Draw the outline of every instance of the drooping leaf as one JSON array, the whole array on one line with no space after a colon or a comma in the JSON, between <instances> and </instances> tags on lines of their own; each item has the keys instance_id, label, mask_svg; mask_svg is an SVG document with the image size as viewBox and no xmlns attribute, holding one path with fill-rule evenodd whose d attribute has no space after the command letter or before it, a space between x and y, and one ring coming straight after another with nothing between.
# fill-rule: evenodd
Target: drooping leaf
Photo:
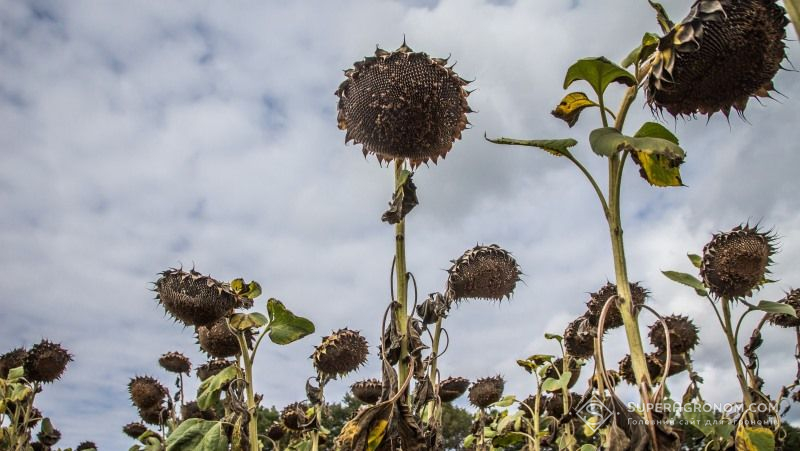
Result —
<instances>
[{"instance_id":1,"label":"drooping leaf","mask_svg":"<svg viewBox=\"0 0 800 451\"><path fill-rule=\"evenodd\" d=\"M359 412L357 416L345 424L336 440L337 448L343 451L360 451L362 450L373 451L379 447L387 431L394 409L394 403L388 402L383 402Z\"/></svg>"},{"instance_id":2,"label":"drooping leaf","mask_svg":"<svg viewBox=\"0 0 800 451\"><path fill-rule=\"evenodd\" d=\"M649 32L644 34L640 45L629 53L621 62L621 66L626 68L635 64L640 63L648 58L657 48L659 41L658 35Z\"/></svg>"},{"instance_id":3,"label":"drooping leaf","mask_svg":"<svg viewBox=\"0 0 800 451\"><path fill-rule=\"evenodd\" d=\"M687 254L688 257L692 264L698 269L702 267L702 257L696 254Z\"/></svg>"},{"instance_id":4,"label":"drooping leaf","mask_svg":"<svg viewBox=\"0 0 800 451\"><path fill-rule=\"evenodd\" d=\"M9 370L8 375L6 379L9 382L13 382L19 379L24 377L24 368L21 366L17 367L16 367Z\"/></svg>"},{"instance_id":5,"label":"drooping leaf","mask_svg":"<svg viewBox=\"0 0 800 451\"><path fill-rule=\"evenodd\" d=\"M567 71L564 83L564 89L567 89L575 80L585 80L590 84L599 97L601 97L609 84L616 82L629 86L636 85L636 78L626 70L603 57L582 58L572 65Z\"/></svg>"},{"instance_id":6,"label":"drooping leaf","mask_svg":"<svg viewBox=\"0 0 800 451\"><path fill-rule=\"evenodd\" d=\"M571 376L571 371L564 371L558 379L552 378L547 378L542 384L542 389L545 391L552 392L559 391L564 388L568 386Z\"/></svg>"},{"instance_id":7,"label":"drooping leaf","mask_svg":"<svg viewBox=\"0 0 800 451\"><path fill-rule=\"evenodd\" d=\"M592 131L589 138L591 147L596 154L608 157L622 150L630 151L634 160L640 167L640 174L651 184L657 186L682 186L679 170L679 166L683 163L685 152L675 143L677 139L667 130L658 124L648 123L639 131L641 135L632 137L622 134L613 127L604 127ZM658 136L666 136L666 139Z\"/></svg>"},{"instance_id":8,"label":"drooping leaf","mask_svg":"<svg viewBox=\"0 0 800 451\"><path fill-rule=\"evenodd\" d=\"M166 451L192 451L199 448L201 442L206 434L216 425L220 425L219 421L209 421L197 418L191 418L181 423L166 439Z\"/></svg>"},{"instance_id":9,"label":"drooping leaf","mask_svg":"<svg viewBox=\"0 0 800 451\"><path fill-rule=\"evenodd\" d=\"M771 429L760 427L748 427L740 426L736 432L736 436L735 443L737 451L775 451L775 438Z\"/></svg>"},{"instance_id":10,"label":"drooping leaf","mask_svg":"<svg viewBox=\"0 0 800 451\"><path fill-rule=\"evenodd\" d=\"M231 327L236 330L243 331L253 328L259 328L268 323L268 320L266 316L257 312L253 312L251 313L237 313L232 315L229 320Z\"/></svg>"},{"instance_id":11,"label":"drooping leaf","mask_svg":"<svg viewBox=\"0 0 800 451\"><path fill-rule=\"evenodd\" d=\"M197 402L200 409L205 410L210 408L219 401L220 393L223 386L238 376L238 368L232 364L215 375L203 381L198 388L198 393Z\"/></svg>"},{"instance_id":12,"label":"drooping leaf","mask_svg":"<svg viewBox=\"0 0 800 451\"><path fill-rule=\"evenodd\" d=\"M463 447L468 449L471 448L474 443L476 439L476 438L473 434L469 434L464 438L463 443Z\"/></svg>"},{"instance_id":13,"label":"drooping leaf","mask_svg":"<svg viewBox=\"0 0 800 451\"><path fill-rule=\"evenodd\" d=\"M677 145L679 142L678 138L664 126L655 122L645 122L636 133L633 137L639 138L643 138L647 137L664 139Z\"/></svg>"},{"instance_id":14,"label":"drooping leaf","mask_svg":"<svg viewBox=\"0 0 800 451\"><path fill-rule=\"evenodd\" d=\"M274 298L270 298L267 304L268 315L270 319L269 328L269 337L275 343L281 345L285 345L298 340L310 334L314 333L315 329L314 325L310 320L295 315L286 308L283 303Z\"/></svg>"},{"instance_id":15,"label":"drooping leaf","mask_svg":"<svg viewBox=\"0 0 800 451\"><path fill-rule=\"evenodd\" d=\"M513 395L506 395L498 401L490 405L494 407L503 408L508 407L512 405L516 402L516 397Z\"/></svg>"},{"instance_id":16,"label":"drooping leaf","mask_svg":"<svg viewBox=\"0 0 800 451\"><path fill-rule=\"evenodd\" d=\"M412 179L411 171L403 170L398 181L398 186L393 195L392 201L389 204L389 209L383 213L381 220L390 224L396 224L403 220L408 213L419 203L416 193L416 187Z\"/></svg>"},{"instance_id":17,"label":"drooping leaf","mask_svg":"<svg viewBox=\"0 0 800 451\"><path fill-rule=\"evenodd\" d=\"M536 354L524 359L517 360L517 364L523 368L527 371L532 374L542 365L553 360L556 357L552 355Z\"/></svg>"},{"instance_id":18,"label":"drooping leaf","mask_svg":"<svg viewBox=\"0 0 800 451\"><path fill-rule=\"evenodd\" d=\"M484 136L486 140L495 144L508 145L515 145L535 147L544 150L553 155L558 156L562 156L569 153L569 148L575 146L578 142L573 139L537 140L522 140L502 137L493 139Z\"/></svg>"},{"instance_id":19,"label":"drooping leaf","mask_svg":"<svg viewBox=\"0 0 800 451\"><path fill-rule=\"evenodd\" d=\"M705 286L702 281L693 276L689 274L675 271L661 271L669 279L695 289L705 289Z\"/></svg>"},{"instance_id":20,"label":"drooping leaf","mask_svg":"<svg viewBox=\"0 0 800 451\"><path fill-rule=\"evenodd\" d=\"M522 433L514 431L510 431L496 436L492 440L492 445L497 448L501 449L514 446L523 443L526 439L526 435Z\"/></svg>"},{"instance_id":21,"label":"drooping leaf","mask_svg":"<svg viewBox=\"0 0 800 451\"><path fill-rule=\"evenodd\" d=\"M622 150L626 143L626 136L621 134L619 131L612 127L603 127L591 131L589 138L590 146L597 155L608 157Z\"/></svg>"},{"instance_id":22,"label":"drooping leaf","mask_svg":"<svg viewBox=\"0 0 800 451\"><path fill-rule=\"evenodd\" d=\"M640 175L653 186L662 187L667 187L684 186L681 179L679 167L683 162L683 158L672 158L666 154L645 152L646 151L633 151L631 154L635 163L640 166Z\"/></svg>"},{"instance_id":23,"label":"drooping leaf","mask_svg":"<svg viewBox=\"0 0 800 451\"><path fill-rule=\"evenodd\" d=\"M797 317L795 309L790 305L784 303L762 300L755 307L755 309L768 313L788 315L788 316Z\"/></svg>"},{"instance_id":24,"label":"drooping leaf","mask_svg":"<svg viewBox=\"0 0 800 451\"><path fill-rule=\"evenodd\" d=\"M557 334L549 333L545 333L544 336L546 339L551 340L553 339L559 341L557 342L561 342L563 340L563 336Z\"/></svg>"},{"instance_id":25,"label":"drooping leaf","mask_svg":"<svg viewBox=\"0 0 800 451\"><path fill-rule=\"evenodd\" d=\"M249 284L245 285L244 280L245 279L239 278L232 280L230 284L231 289L235 294L246 297L250 299L254 299L259 296L263 292L259 283L252 280Z\"/></svg>"},{"instance_id":26,"label":"drooping leaf","mask_svg":"<svg viewBox=\"0 0 800 451\"><path fill-rule=\"evenodd\" d=\"M668 33L674 26L674 22L670 19L664 7L660 3L649 0L648 1L655 10L657 15L657 20L661 28L664 33Z\"/></svg>"},{"instance_id":27,"label":"drooping leaf","mask_svg":"<svg viewBox=\"0 0 800 451\"><path fill-rule=\"evenodd\" d=\"M586 108L599 106L598 104L588 98L586 94L582 92L574 92L567 94L551 113L554 117L564 120L572 128L578 120L581 112Z\"/></svg>"}]
</instances>

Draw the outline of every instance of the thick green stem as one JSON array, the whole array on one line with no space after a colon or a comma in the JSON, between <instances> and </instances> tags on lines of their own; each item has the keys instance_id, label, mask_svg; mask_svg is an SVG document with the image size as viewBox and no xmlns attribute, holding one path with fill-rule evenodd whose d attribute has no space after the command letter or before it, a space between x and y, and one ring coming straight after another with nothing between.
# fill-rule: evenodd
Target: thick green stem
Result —
<instances>
[{"instance_id":1,"label":"thick green stem","mask_svg":"<svg viewBox=\"0 0 800 451\"><path fill-rule=\"evenodd\" d=\"M408 358L409 354L408 345L408 333L407 329L408 323L408 283L405 253L405 220L403 219L395 225L395 263L397 294L396 301L400 304L394 311L395 323L398 331L402 338L398 372L400 381L406 380L408 373ZM401 177L403 169L403 160L395 159L395 191L401 188Z\"/></svg>"},{"instance_id":2,"label":"thick green stem","mask_svg":"<svg viewBox=\"0 0 800 451\"><path fill-rule=\"evenodd\" d=\"M533 417L534 427L534 451L540 451L541 447L539 438L540 424L541 398L541 384L538 384L535 400L534 413Z\"/></svg>"},{"instance_id":3,"label":"thick green stem","mask_svg":"<svg viewBox=\"0 0 800 451\"><path fill-rule=\"evenodd\" d=\"M743 395L743 412L750 414L749 410L753 403L749 388L745 377L736 343L736 339L733 334L733 330L731 317L730 306L731 301L727 299L721 299L722 309L722 315L724 322L724 330L729 347L736 372L738 381Z\"/></svg>"},{"instance_id":4,"label":"thick green stem","mask_svg":"<svg viewBox=\"0 0 800 451\"><path fill-rule=\"evenodd\" d=\"M248 423L248 433L250 445L250 451L259 451L260 447L259 445L258 430L255 396L253 388L252 363L251 356L249 353L243 331L236 334L239 343L245 371L246 392L248 413L250 417Z\"/></svg>"},{"instance_id":5,"label":"thick green stem","mask_svg":"<svg viewBox=\"0 0 800 451\"><path fill-rule=\"evenodd\" d=\"M437 320L433 337L431 353L431 363L429 369L429 378L433 386L436 387L438 383L437 367L442 326L442 319L440 316ZM437 408L437 403L434 401L430 401L427 406L428 412L426 421L430 424L434 419L438 420L441 415L440 409Z\"/></svg>"}]
</instances>

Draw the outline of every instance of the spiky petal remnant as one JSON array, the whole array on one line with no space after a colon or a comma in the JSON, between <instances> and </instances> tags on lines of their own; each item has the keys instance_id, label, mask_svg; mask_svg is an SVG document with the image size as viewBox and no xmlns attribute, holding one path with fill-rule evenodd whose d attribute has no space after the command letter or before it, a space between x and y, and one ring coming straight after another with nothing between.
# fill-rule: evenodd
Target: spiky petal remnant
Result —
<instances>
[{"instance_id":1,"label":"spiky petal remnant","mask_svg":"<svg viewBox=\"0 0 800 451\"><path fill-rule=\"evenodd\" d=\"M452 261L453 265L448 271L449 275L447 283L446 296L449 301L457 301L470 298L479 298L495 300L510 298L522 273L516 261L510 253L496 245L492 244L487 246L480 245L468 250L456 260Z\"/></svg>"},{"instance_id":2,"label":"spiky petal remnant","mask_svg":"<svg viewBox=\"0 0 800 451\"><path fill-rule=\"evenodd\" d=\"M751 96L767 96L772 87L772 80L785 57L785 28L788 23L784 9L773 0L696 0L687 17L662 38L650 61L652 65L647 82L647 102L654 108L665 109L672 115L712 114L721 110L727 117L731 108L742 112Z\"/></svg>"},{"instance_id":3,"label":"spiky petal remnant","mask_svg":"<svg viewBox=\"0 0 800 451\"><path fill-rule=\"evenodd\" d=\"M59 344L53 343L43 339L41 342L33 346L27 354L23 364L25 376L30 381L49 383L59 379L66 369L67 364L73 360L71 354Z\"/></svg>"},{"instance_id":4,"label":"spiky petal remnant","mask_svg":"<svg viewBox=\"0 0 800 451\"><path fill-rule=\"evenodd\" d=\"M233 364L233 362L222 359L215 359L207 362L197 367L196 374L199 380L203 381L219 373L219 372Z\"/></svg>"},{"instance_id":5,"label":"spiky petal remnant","mask_svg":"<svg viewBox=\"0 0 800 451\"><path fill-rule=\"evenodd\" d=\"M483 378L475 382L470 388L468 397L471 404L479 408L483 409L496 402L501 399L504 388L505 381L499 374L498 376Z\"/></svg>"},{"instance_id":6,"label":"spiky petal remnant","mask_svg":"<svg viewBox=\"0 0 800 451\"><path fill-rule=\"evenodd\" d=\"M450 377L440 382L439 389L439 396L442 402L451 402L463 395L471 383L468 379L461 377Z\"/></svg>"},{"instance_id":7,"label":"spiky petal remnant","mask_svg":"<svg viewBox=\"0 0 800 451\"><path fill-rule=\"evenodd\" d=\"M792 289L780 302L789 305L795 310L797 317L793 317L785 314L771 314L769 317L769 321L774 325L786 328L791 328L800 327L800 289Z\"/></svg>"},{"instance_id":8,"label":"spiky petal remnant","mask_svg":"<svg viewBox=\"0 0 800 451\"><path fill-rule=\"evenodd\" d=\"M168 352L159 357L159 363L161 367L170 372L177 373L189 373L191 369L191 363L188 357L179 352Z\"/></svg>"},{"instance_id":9,"label":"spiky petal remnant","mask_svg":"<svg viewBox=\"0 0 800 451\"><path fill-rule=\"evenodd\" d=\"M125 434L134 439L136 439L147 431L147 426L142 423L138 422L134 422L125 425L122 429Z\"/></svg>"},{"instance_id":10,"label":"spiky petal remnant","mask_svg":"<svg viewBox=\"0 0 800 451\"><path fill-rule=\"evenodd\" d=\"M568 354L577 358L591 358L594 354L594 340L597 335L597 328L592 323L591 319L586 316L581 316L570 323L564 333L564 345Z\"/></svg>"},{"instance_id":11,"label":"spiky petal remnant","mask_svg":"<svg viewBox=\"0 0 800 451\"><path fill-rule=\"evenodd\" d=\"M23 365L28 353L24 348L16 348L0 356L0 379L5 379L8 377L8 373L11 369L19 367Z\"/></svg>"},{"instance_id":12,"label":"spiky petal remnant","mask_svg":"<svg viewBox=\"0 0 800 451\"><path fill-rule=\"evenodd\" d=\"M334 94L339 97L338 108L338 127L347 131L345 140L361 144L364 155L374 153L381 162L396 159L406 159L414 166L443 158L468 124L466 114L472 112L467 103L468 92L464 88L469 82L459 77L447 64L447 59L431 58L425 53L412 51L405 43L392 53L378 47L374 56L355 63L353 68L345 71L345 79Z\"/></svg>"},{"instance_id":13,"label":"spiky petal remnant","mask_svg":"<svg viewBox=\"0 0 800 451\"><path fill-rule=\"evenodd\" d=\"M735 299L751 296L753 291L758 289L765 281L765 275L769 272L768 267L772 262L771 257L775 251L773 244L774 238L773 234L759 232L756 227L752 228L748 225L734 227L730 232L723 232L713 235L712 240L704 246L700 274L705 284L716 298Z\"/></svg>"},{"instance_id":14,"label":"spiky petal remnant","mask_svg":"<svg viewBox=\"0 0 800 451\"><path fill-rule=\"evenodd\" d=\"M128 387L130 398L133 404L140 409L148 409L160 404L168 394L167 389L159 382L155 379L149 376L137 376L130 380Z\"/></svg>"},{"instance_id":15,"label":"spiky petal remnant","mask_svg":"<svg viewBox=\"0 0 800 451\"><path fill-rule=\"evenodd\" d=\"M698 329L688 317L677 315L672 315L663 318L669 330L670 348L672 354L682 354L691 351L699 343ZM660 353L665 353L667 348L663 324L659 321L650 326L649 333L650 342L658 349Z\"/></svg>"},{"instance_id":16,"label":"spiky petal remnant","mask_svg":"<svg viewBox=\"0 0 800 451\"><path fill-rule=\"evenodd\" d=\"M355 370L366 362L369 351L366 339L359 334L359 332L345 328L334 332L329 336L323 337L322 343L317 347L311 357L314 365L318 372L325 377L334 378L345 375Z\"/></svg>"},{"instance_id":17,"label":"spiky petal remnant","mask_svg":"<svg viewBox=\"0 0 800 451\"><path fill-rule=\"evenodd\" d=\"M161 277L155 282L156 297L165 309L169 313L177 320L188 326L210 325L236 307L248 307L252 306L252 301L244 297L238 296L231 291L229 286L210 277L201 274L193 269L187 272L180 269L173 268L161 273Z\"/></svg>"},{"instance_id":18,"label":"spiky petal remnant","mask_svg":"<svg viewBox=\"0 0 800 451\"><path fill-rule=\"evenodd\" d=\"M312 418L307 417L307 413L308 407L305 403L297 402L288 405L281 411L280 418L283 425L288 429L292 431L302 431L307 429L312 422Z\"/></svg>"},{"instance_id":19,"label":"spiky petal remnant","mask_svg":"<svg viewBox=\"0 0 800 451\"><path fill-rule=\"evenodd\" d=\"M352 384L350 388L353 395L356 398L360 401L367 404L375 404L380 400L382 392L382 382L377 379L366 379Z\"/></svg>"},{"instance_id":20,"label":"spiky petal remnant","mask_svg":"<svg viewBox=\"0 0 800 451\"><path fill-rule=\"evenodd\" d=\"M602 310L604 306L612 296L618 296L617 288L615 284L608 282L595 293L591 293L589 301L586 303L588 310L587 316L590 318L594 325L598 325ZM611 305L607 312L604 324L604 330L609 330L623 326L623 319L620 311L618 305ZM637 283L629 283L634 308L643 305L646 301L649 295L648 291Z\"/></svg>"}]
</instances>

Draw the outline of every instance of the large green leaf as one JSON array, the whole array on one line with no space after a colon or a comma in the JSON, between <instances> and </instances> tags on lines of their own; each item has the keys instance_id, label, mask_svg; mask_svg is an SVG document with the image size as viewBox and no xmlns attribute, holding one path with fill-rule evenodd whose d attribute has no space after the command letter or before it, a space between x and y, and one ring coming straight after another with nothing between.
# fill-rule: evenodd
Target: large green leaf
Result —
<instances>
[{"instance_id":1,"label":"large green leaf","mask_svg":"<svg viewBox=\"0 0 800 451\"><path fill-rule=\"evenodd\" d=\"M257 312L253 312L251 313L237 313L232 315L229 320L231 327L236 330L243 331L253 328L259 328L268 322L267 316Z\"/></svg>"},{"instance_id":2,"label":"large green leaf","mask_svg":"<svg viewBox=\"0 0 800 451\"><path fill-rule=\"evenodd\" d=\"M221 451L227 448L227 438L225 444L226 448L213 448L201 447L206 435L216 427L221 427L221 423L217 421L211 421L195 418L191 418L181 423L166 439L166 451L192 451L196 450L211 451Z\"/></svg>"},{"instance_id":3,"label":"large green leaf","mask_svg":"<svg viewBox=\"0 0 800 451\"><path fill-rule=\"evenodd\" d=\"M203 436L197 447L192 449L196 451L228 451L228 440L224 430L222 422L216 422Z\"/></svg>"},{"instance_id":4,"label":"large green leaf","mask_svg":"<svg viewBox=\"0 0 800 451\"><path fill-rule=\"evenodd\" d=\"M664 139L677 145L679 142L678 138L664 126L655 122L645 122L636 133L633 137L639 138L643 138L647 137Z\"/></svg>"},{"instance_id":5,"label":"large green leaf","mask_svg":"<svg viewBox=\"0 0 800 451\"><path fill-rule=\"evenodd\" d=\"M761 427L743 427L741 426L737 429L735 442L737 451L775 451L775 437L770 429Z\"/></svg>"},{"instance_id":6,"label":"large green leaf","mask_svg":"<svg viewBox=\"0 0 800 451\"><path fill-rule=\"evenodd\" d=\"M219 399L220 393L223 386L238 376L238 369L235 365L231 365L218 373L202 382L198 389L198 393L197 402L200 409L205 410L211 408Z\"/></svg>"},{"instance_id":7,"label":"large green leaf","mask_svg":"<svg viewBox=\"0 0 800 451\"><path fill-rule=\"evenodd\" d=\"M787 11L796 31L797 36L800 37L800 0L784 0L784 5Z\"/></svg>"},{"instance_id":8,"label":"large green leaf","mask_svg":"<svg viewBox=\"0 0 800 451\"><path fill-rule=\"evenodd\" d=\"M606 127L593 130L590 134L590 145L596 154L608 157L622 150L630 151L634 160L641 168L640 174L651 184L657 186L682 186L679 169L685 155L684 151L675 143L677 139L665 129L657 124L649 123L639 131L639 136L632 137L622 134L613 127Z\"/></svg>"},{"instance_id":9,"label":"large green leaf","mask_svg":"<svg viewBox=\"0 0 800 451\"><path fill-rule=\"evenodd\" d=\"M270 319L269 328L269 337L275 344L285 345L293 342L315 332L315 326L310 320L295 315L286 308L283 303L273 298L268 301L267 306L268 314Z\"/></svg>"},{"instance_id":10,"label":"large green leaf","mask_svg":"<svg viewBox=\"0 0 800 451\"><path fill-rule=\"evenodd\" d=\"M552 378L547 378L542 384L542 390L549 392L555 392L567 387L572 375L570 371L564 371L558 379Z\"/></svg>"},{"instance_id":11,"label":"large green leaf","mask_svg":"<svg viewBox=\"0 0 800 451\"><path fill-rule=\"evenodd\" d=\"M769 313L786 315L794 317L798 317L797 316L795 309L790 305L784 303L762 300L755 307L755 309Z\"/></svg>"},{"instance_id":12,"label":"large green leaf","mask_svg":"<svg viewBox=\"0 0 800 451\"><path fill-rule=\"evenodd\" d=\"M624 69L610 61L604 57L591 57L579 60L570 67L567 71L564 83L564 89L567 89L575 80L583 80L588 82L592 87L599 97L601 97L609 84L613 82L617 82L628 86L632 86L636 84L636 80L634 76Z\"/></svg>"},{"instance_id":13,"label":"large green leaf","mask_svg":"<svg viewBox=\"0 0 800 451\"><path fill-rule=\"evenodd\" d=\"M502 137L494 139L489 139L485 134L485 139L490 142L497 144L508 145L517 145L535 147L542 149L555 156L561 156L569 153L569 148L577 145L577 141L573 139L537 140L522 140Z\"/></svg>"}]
</instances>

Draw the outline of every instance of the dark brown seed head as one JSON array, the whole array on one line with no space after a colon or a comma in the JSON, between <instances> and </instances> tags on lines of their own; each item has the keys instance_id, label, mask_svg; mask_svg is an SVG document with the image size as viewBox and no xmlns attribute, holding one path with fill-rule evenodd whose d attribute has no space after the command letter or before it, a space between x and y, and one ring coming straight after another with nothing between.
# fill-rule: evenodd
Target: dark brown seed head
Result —
<instances>
[{"instance_id":1,"label":"dark brown seed head","mask_svg":"<svg viewBox=\"0 0 800 451\"><path fill-rule=\"evenodd\" d=\"M795 312L798 317L794 317L783 314L771 314L769 317L769 321L774 325L786 328L791 328L800 327L800 301L800 289L793 289L779 302L787 304L794 308Z\"/></svg>"},{"instance_id":2,"label":"dark brown seed head","mask_svg":"<svg viewBox=\"0 0 800 451\"><path fill-rule=\"evenodd\" d=\"M42 444L41 442L35 441L36 442L31 442L30 445L31 451L46 451L50 448Z\"/></svg>"},{"instance_id":3,"label":"dark brown seed head","mask_svg":"<svg viewBox=\"0 0 800 451\"><path fill-rule=\"evenodd\" d=\"M496 245L492 244L487 246L480 245L466 251L461 257L453 261L453 265L448 271L448 277L446 293L447 300L456 301L471 298L480 298L494 300L501 300L505 298L510 298L522 273L516 261L510 253Z\"/></svg>"},{"instance_id":4,"label":"dark brown seed head","mask_svg":"<svg viewBox=\"0 0 800 451\"><path fill-rule=\"evenodd\" d=\"M353 68L345 71L345 79L335 93L339 97L338 108L338 127L347 131L346 140L362 144L364 155L375 154L380 161L407 159L414 166L445 156L468 123L466 114L472 111L467 102L468 93L464 88L468 83L446 66L446 60L431 58L426 53L414 52L405 43L393 53L377 48L375 56L356 63Z\"/></svg>"},{"instance_id":5,"label":"dark brown seed head","mask_svg":"<svg viewBox=\"0 0 800 451\"><path fill-rule=\"evenodd\" d=\"M601 313L604 306L612 296L617 296L618 294L616 285L609 282L594 293L591 293L589 301L586 303L588 310L588 316L595 325L599 324ZM624 324L618 305L613 305L608 308L604 325L604 330L608 330L620 327ZM634 306L639 306L645 303L649 294L648 291L637 283L630 283L630 289Z\"/></svg>"},{"instance_id":6,"label":"dark brown seed head","mask_svg":"<svg viewBox=\"0 0 800 451\"><path fill-rule=\"evenodd\" d=\"M377 379L367 379L365 380L359 381L351 385L351 391L354 397L355 397L360 401L367 404L375 404L380 400L382 393L382 382Z\"/></svg>"},{"instance_id":7,"label":"dark brown seed head","mask_svg":"<svg viewBox=\"0 0 800 451\"><path fill-rule=\"evenodd\" d=\"M136 439L147 431L147 426L140 422L133 422L125 425L122 429L125 434L134 439Z\"/></svg>"},{"instance_id":8,"label":"dark brown seed head","mask_svg":"<svg viewBox=\"0 0 800 451\"><path fill-rule=\"evenodd\" d=\"M712 114L721 110L727 117L731 108L742 112L751 96L769 96L768 90L772 90L772 80L785 57L785 27L788 23L784 9L773 0L696 0L686 18L661 39L657 50L650 59L652 66L648 77L647 88L648 103L654 108L665 109L672 115Z\"/></svg>"},{"instance_id":9,"label":"dark brown seed head","mask_svg":"<svg viewBox=\"0 0 800 451\"><path fill-rule=\"evenodd\" d=\"M188 272L173 268L161 273L161 277L155 282L156 297L165 309L169 313L176 319L188 326L201 326L210 325L221 318L235 307L252 307L252 301L234 294L227 285L193 270Z\"/></svg>"},{"instance_id":10,"label":"dark brown seed head","mask_svg":"<svg viewBox=\"0 0 800 451\"><path fill-rule=\"evenodd\" d=\"M178 352L168 352L159 357L159 363L161 367L170 372L177 373L189 373L191 369L191 363L189 358Z\"/></svg>"},{"instance_id":11,"label":"dark brown seed head","mask_svg":"<svg viewBox=\"0 0 800 451\"><path fill-rule=\"evenodd\" d=\"M636 379L633 371L631 358L630 355L626 355L619 363L619 370L618 370L620 377L630 385L636 385ZM654 381L662 376L664 371L663 364L655 354L646 354L646 361L650 378Z\"/></svg>"},{"instance_id":12,"label":"dark brown seed head","mask_svg":"<svg viewBox=\"0 0 800 451\"><path fill-rule=\"evenodd\" d=\"M67 364L73 360L71 355L59 344L53 343L43 339L40 343L33 346L28 353L23 364L25 375L28 380L32 381L49 383L59 379L66 369Z\"/></svg>"},{"instance_id":13,"label":"dark brown seed head","mask_svg":"<svg viewBox=\"0 0 800 451\"><path fill-rule=\"evenodd\" d=\"M564 345L568 354L574 357L587 359L594 356L594 340L597 335L597 328L592 323L591 319L585 316L581 316L569 324L564 333Z\"/></svg>"},{"instance_id":14,"label":"dark brown seed head","mask_svg":"<svg viewBox=\"0 0 800 451\"><path fill-rule=\"evenodd\" d=\"M312 419L307 417L306 413L309 407L305 403L297 402L298 403L293 403L285 407L281 412L280 418L283 426L292 431L302 431L308 428Z\"/></svg>"},{"instance_id":15,"label":"dark brown seed head","mask_svg":"<svg viewBox=\"0 0 800 451\"><path fill-rule=\"evenodd\" d=\"M16 348L0 356L0 379L4 379L8 378L8 373L11 369L23 366L25 360L27 356L27 351L23 348Z\"/></svg>"},{"instance_id":16,"label":"dark brown seed head","mask_svg":"<svg viewBox=\"0 0 800 451\"><path fill-rule=\"evenodd\" d=\"M138 376L131 379L128 386L130 397L133 404L140 409L147 409L158 405L168 396L168 392L166 388L154 378L147 376Z\"/></svg>"},{"instance_id":17,"label":"dark brown seed head","mask_svg":"<svg viewBox=\"0 0 800 451\"><path fill-rule=\"evenodd\" d=\"M470 388L468 397L471 404L479 408L483 409L496 402L501 399L504 388L505 381L499 374L498 376L483 378L475 382Z\"/></svg>"},{"instance_id":18,"label":"dark brown seed head","mask_svg":"<svg viewBox=\"0 0 800 451\"><path fill-rule=\"evenodd\" d=\"M550 393L542 397L542 403L540 408L547 416L551 416L559 419L563 417L565 413L571 409L577 407L582 397L576 393L571 392L567 411L564 408L564 398L561 392L556 392L554 393ZM535 403L535 397L533 400Z\"/></svg>"},{"instance_id":19,"label":"dark brown seed head","mask_svg":"<svg viewBox=\"0 0 800 451\"><path fill-rule=\"evenodd\" d=\"M221 318L209 326L200 326L196 327L198 341L202 350L206 352L209 356L217 358L224 358L236 356L240 353L240 345L237 337L229 328L226 322L225 318ZM252 334L249 330L245 332L248 343L252 342Z\"/></svg>"},{"instance_id":20,"label":"dark brown seed head","mask_svg":"<svg viewBox=\"0 0 800 451\"><path fill-rule=\"evenodd\" d=\"M774 236L768 233L762 233L748 225L735 227L730 232L722 232L714 235L711 241L705 245L704 249L700 274L705 284L716 298L734 299L748 297L765 282L765 276L768 272L768 266L772 263L771 257L775 251L773 244Z\"/></svg>"},{"instance_id":21,"label":"dark brown seed head","mask_svg":"<svg viewBox=\"0 0 800 451\"><path fill-rule=\"evenodd\" d=\"M164 424L169 418L169 413L162 403L159 403L152 407L144 409L140 408L138 410L139 415L143 422L153 425L157 425Z\"/></svg>"},{"instance_id":22,"label":"dark brown seed head","mask_svg":"<svg viewBox=\"0 0 800 451\"><path fill-rule=\"evenodd\" d=\"M203 381L219 373L219 372L233 364L233 362L222 359L214 359L207 362L201 365L196 369L196 373L199 380Z\"/></svg>"},{"instance_id":23,"label":"dark brown seed head","mask_svg":"<svg viewBox=\"0 0 800 451\"><path fill-rule=\"evenodd\" d=\"M51 429L46 431L44 430L40 431L37 435L38 441L43 445L48 448L53 446L61 439L61 434L59 430L51 428Z\"/></svg>"},{"instance_id":24,"label":"dark brown seed head","mask_svg":"<svg viewBox=\"0 0 800 451\"><path fill-rule=\"evenodd\" d=\"M322 375L333 378L345 375L355 370L366 362L369 351L367 341L357 332L345 328L334 332L329 336L323 337L322 343L316 348L311 358L316 369Z\"/></svg>"},{"instance_id":25,"label":"dark brown seed head","mask_svg":"<svg viewBox=\"0 0 800 451\"><path fill-rule=\"evenodd\" d=\"M207 420L216 420L216 415L213 410L201 410L198 405L196 401L191 401L181 406L181 417L184 421L191 418L197 418Z\"/></svg>"},{"instance_id":26,"label":"dark brown seed head","mask_svg":"<svg viewBox=\"0 0 800 451\"><path fill-rule=\"evenodd\" d=\"M463 395L471 383L468 379L461 377L450 377L440 382L439 391L439 396L442 402L451 402Z\"/></svg>"},{"instance_id":27,"label":"dark brown seed head","mask_svg":"<svg viewBox=\"0 0 800 451\"><path fill-rule=\"evenodd\" d=\"M80 443L75 450L75 451L79 451L98 450L97 446L94 442L88 441L83 441L85 442Z\"/></svg>"},{"instance_id":28,"label":"dark brown seed head","mask_svg":"<svg viewBox=\"0 0 800 451\"><path fill-rule=\"evenodd\" d=\"M672 315L663 318L670 332L670 346L672 354L682 354L691 351L699 343L698 329L688 317L677 315ZM650 341L661 353L665 352L667 348L664 330L661 322L657 322L650 326L649 335Z\"/></svg>"},{"instance_id":29,"label":"dark brown seed head","mask_svg":"<svg viewBox=\"0 0 800 451\"><path fill-rule=\"evenodd\" d=\"M270 426L267 431L267 436L271 439L277 442L281 440L287 432L284 426L280 423L276 422L271 425Z\"/></svg>"}]
</instances>

